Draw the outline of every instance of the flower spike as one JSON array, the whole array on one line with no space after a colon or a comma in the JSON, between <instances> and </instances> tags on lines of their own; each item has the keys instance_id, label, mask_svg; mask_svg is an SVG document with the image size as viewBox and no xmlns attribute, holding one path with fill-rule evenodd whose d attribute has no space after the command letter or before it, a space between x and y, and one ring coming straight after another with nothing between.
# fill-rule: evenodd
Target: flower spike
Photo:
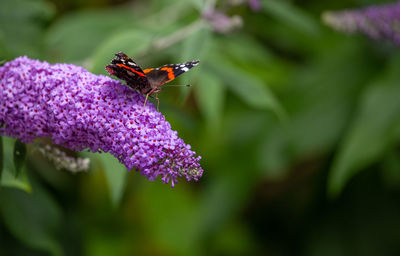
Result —
<instances>
[{"instance_id":1,"label":"flower spike","mask_svg":"<svg viewBox=\"0 0 400 256\"><path fill-rule=\"evenodd\" d=\"M15 137L26 143L30 143L37 138L50 137L54 143L75 151L87 149L93 152L109 152L130 170L134 167L149 179L154 180L161 176L162 181L174 185L179 177L197 181L202 175L203 171L199 164L200 156L196 157L194 152L183 141L171 127L162 114L158 112L152 103L147 103L143 110L144 100L143 96L121 84L122 83L102 75L94 75L81 67L69 64L56 64L52 65L25 57L20 57L3 65L0 69L0 135Z\"/></svg>"}]
</instances>

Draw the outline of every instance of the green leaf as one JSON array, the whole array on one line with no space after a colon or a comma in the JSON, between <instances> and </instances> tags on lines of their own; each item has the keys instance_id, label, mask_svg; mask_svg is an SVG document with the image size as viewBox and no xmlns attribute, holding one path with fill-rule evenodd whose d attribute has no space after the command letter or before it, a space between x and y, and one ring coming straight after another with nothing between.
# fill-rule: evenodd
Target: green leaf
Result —
<instances>
[{"instance_id":1,"label":"green leaf","mask_svg":"<svg viewBox=\"0 0 400 256\"><path fill-rule=\"evenodd\" d=\"M199 208L200 215L197 220L203 224L198 228L207 235L213 234L219 230L237 214L241 211L241 207L245 205L254 188L258 175L254 173L255 169L253 168L246 169L250 172L243 172L244 164L238 159L232 161L232 163L222 163L222 165L228 165L230 168L223 171L229 170L229 174L225 172L225 175L217 174L208 183L199 199L197 204Z\"/></svg>"},{"instance_id":2,"label":"green leaf","mask_svg":"<svg viewBox=\"0 0 400 256\"><path fill-rule=\"evenodd\" d=\"M80 155L90 158L100 165L99 167L101 168L105 175L106 179L109 189L110 197L113 207L117 207L121 201L126 185L126 180L127 172L126 167L122 164L118 162L117 158L108 153L95 153L83 151L84 152L80 152Z\"/></svg>"},{"instance_id":3,"label":"green leaf","mask_svg":"<svg viewBox=\"0 0 400 256\"><path fill-rule=\"evenodd\" d=\"M400 160L399 153L396 149L391 152L386 154L384 158L382 163L383 179L387 187L395 189L400 186Z\"/></svg>"},{"instance_id":4,"label":"green leaf","mask_svg":"<svg viewBox=\"0 0 400 256\"><path fill-rule=\"evenodd\" d=\"M34 191L32 194L28 194L22 191L10 188L2 189L0 193L0 212L3 219L3 222L12 234L22 242L33 249L43 250L47 252L51 255L63 255L61 246L55 238L56 232L60 225L61 219L61 212L58 206L46 191L37 184L34 184Z\"/></svg>"},{"instance_id":5,"label":"green leaf","mask_svg":"<svg viewBox=\"0 0 400 256\"><path fill-rule=\"evenodd\" d=\"M263 43L246 34L241 33L239 34L235 34L228 37L214 39L213 43L224 46L219 48L219 52L224 55L237 67L247 71L266 82L271 86L278 88L287 83L290 76L286 75L291 72L290 66L278 56L274 56Z\"/></svg>"},{"instance_id":6,"label":"green leaf","mask_svg":"<svg viewBox=\"0 0 400 256\"><path fill-rule=\"evenodd\" d=\"M32 189L28 180L26 167L22 167L22 168L18 177L15 177L14 171L10 168L9 167L11 163L7 163L7 161L5 161L5 165L4 170L2 174L1 181L1 186L8 187L12 187L17 188L26 192L31 193Z\"/></svg>"},{"instance_id":7,"label":"green leaf","mask_svg":"<svg viewBox=\"0 0 400 256\"><path fill-rule=\"evenodd\" d=\"M191 2L195 8L201 12L204 9L205 3L207 1L203 0L191 0Z\"/></svg>"},{"instance_id":8,"label":"green leaf","mask_svg":"<svg viewBox=\"0 0 400 256\"><path fill-rule=\"evenodd\" d=\"M285 114L280 104L277 100L275 96L264 83L261 79L237 67L215 51L209 58L210 60L205 63L209 69L209 72L214 72L225 84L229 88L248 104L253 107L260 109L271 110L275 112L280 118L284 118Z\"/></svg>"},{"instance_id":9,"label":"green leaf","mask_svg":"<svg viewBox=\"0 0 400 256\"><path fill-rule=\"evenodd\" d=\"M284 177L288 172L291 162L292 153L288 139L287 131L284 127L278 126L279 127L274 127L271 125L274 129L263 138L259 138L262 142L259 149L257 153L258 157L259 164L259 168L263 171L264 177L271 179L278 179Z\"/></svg>"},{"instance_id":10,"label":"green leaf","mask_svg":"<svg viewBox=\"0 0 400 256\"><path fill-rule=\"evenodd\" d=\"M184 62L194 60L200 60L199 64L201 68L202 62L203 57L208 49L209 43L212 38L211 29L210 31L209 27L204 26L187 38L183 43L183 48L181 58L178 62ZM200 74L198 70L195 72L189 72L182 77L183 84L192 84L194 80L193 78L196 74ZM189 94L191 90L182 86L181 91L181 95L182 101L185 101Z\"/></svg>"},{"instance_id":11,"label":"green leaf","mask_svg":"<svg viewBox=\"0 0 400 256\"><path fill-rule=\"evenodd\" d=\"M91 71L98 74L102 73L106 74L105 67L110 61L114 56L115 53L122 51L129 56L136 56L144 53L148 48L152 41L152 34L148 32L142 30L136 29L132 29L117 33L110 37L110 39L101 44L95 52L93 56L93 63Z\"/></svg>"},{"instance_id":12,"label":"green leaf","mask_svg":"<svg viewBox=\"0 0 400 256\"><path fill-rule=\"evenodd\" d=\"M27 151L26 149L26 145L23 143L18 139L17 139L14 144L13 160L15 169L16 171L16 176L18 176L22 167L24 166L26 158Z\"/></svg>"},{"instance_id":13,"label":"green leaf","mask_svg":"<svg viewBox=\"0 0 400 256\"><path fill-rule=\"evenodd\" d=\"M265 67L266 66L274 64L278 64L274 58L272 53L261 43L255 39L251 36L244 34L234 34L229 37L225 38L219 38L216 42L220 45L224 45L221 49L224 53L229 55L238 65L243 63L255 65L259 67L261 65Z\"/></svg>"},{"instance_id":14,"label":"green leaf","mask_svg":"<svg viewBox=\"0 0 400 256\"><path fill-rule=\"evenodd\" d=\"M292 5L288 1L276 0L262 0L262 10L267 13L274 16L283 23L298 30L311 35L316 35L319 31L319 26L317 22L306 13Z\"/></svg>"},{"instance_id":15,"label":"green leaf","mask_svg":"<svg viewBox=\"0 0 400 256\"><path fill-rule=\"evenodd\" d=\"M394 63L390 75L380 79L374 83L364 92L356 118L350 128L343 141L336 157L330 174L328 187L330 196L337 196L351 177L361 170L379 159L383 154L389 150L398 139L400 134L400 103L399 99L400 91L398 68L400 67L400 63Z\"/></svg>"},{"instance_id":16,"label":"green leaf","mask_svg":"<svg viewBox=\"0 0 400 256\"><path fill-rule=\"evenodd\" d=\"M16 175L17 171L14 162L13 163L14 154L13 150L14 146L14 139L7 137L3 137L3 148L4 152L3 159L3 170L1 178L1 185L8 187L14 187L25 191L29 193L32 192L32 189L28 179L27 174L26 166L22 165L18 175Z\"/></svg>"},{"instance_id":17,"label":"green leaf","mask_svg":"<svg viewBox=\"0 0 400 256\"><path fill-rule=\"evenodd\" d=\"M181 53L181 60L184 61L196 60L197 59L201 60L207 48L209 42L212 38L212 32L208 26L202 25L202 27L198 29L195 33L191 34L183 43L183 49Z\"/></svg>"},{"instance_id":18,"label":"green leaf","mask_svg":"<svg viewBox=\"0 0 400 256\"><path fill-rule=\"evenodd\" d=\"M6 41L4 37L3 33L0 29L0 60L1 58L0 66L3 66L6 62L10 55L7 49Z\"/></svg>"},{"instance_id":19,"label":"green leaf","mask_svg":"<svg viewBox=\"0 0 400 256\"><path fill-rule=\"evenodd\" d=\"M110 196L113 206L117 207L119 204L123 195L126 185L126 180L127 172L126 168L123 164L119 163L115 157L108 153L96 154L97 159L101 162L103 171L104 171L109 188L110 192Z\"/></svg>"},{"instance_id":20,"label":"green leaf","mask_svg":"<svg viewBox=\"0 0 400 256\"><path fill-rule=\"evenodd\" d=\"M225 89L220 80L213 75L213 74L208 72L204 72L202 76L199 77L198 82L194 87L194 91L197 102L201 112L210 126L214 127L219 124L222 117L222 112L224 103L224 99Z\"/></svg>"},{"instance_id":21,"label":"green leaf","mask_svg":"<svg viewBox=\"0 0 400 256\"><path fill-rule=\"evenodd\" d=\"M105 10L89 10L77 12L73 12L70 14L62 17L47 31L45 39L47 55L51 60L67 62L82 61L92 55L98 45L109 38L115 31L133 25L132 13L128 10L110 9ZM77 38L81 38L83 40L77 40Z\"/></svg>"},{"instance_id":22,"label":"green leaf","mask_svg":"<svg viewBox=\"0 0 400 256\"><path fill-rule=\"evenodd\" d=\"M201 213L198 209L197 198L194 193L188 193L189 191L182 186L183 185L172 188L163 184L147 182L140 193L147 196L139 196L137 199L142 207L142 220L145 225L155 244L160 244L172 249L176 252L175 255L205 255L201 253L193 253L193 249L199 244L195 242L201 237L199 235L202 231L201 221L192 221L201 219ZM175 230L172 233L168 230ZM161 213L163 217L159 217Z\"/></svg>"},{"instance_id":23,"label":"green leaf","mask_svg":"<svg viewBox=\"0 0 400 256\"><path fill-rule=\"evenodd\" d=\"M25 0L2 0L0 3L0 32L6 48L0 50L0 53L8 53L7 59L22 55L29 55L30 57L39 56L41 40L41 36L44 29L43 23L44 25L54 15L55 11L54 7L48 1L40 0L35 1Z\"/></svg>"}]
</instances>

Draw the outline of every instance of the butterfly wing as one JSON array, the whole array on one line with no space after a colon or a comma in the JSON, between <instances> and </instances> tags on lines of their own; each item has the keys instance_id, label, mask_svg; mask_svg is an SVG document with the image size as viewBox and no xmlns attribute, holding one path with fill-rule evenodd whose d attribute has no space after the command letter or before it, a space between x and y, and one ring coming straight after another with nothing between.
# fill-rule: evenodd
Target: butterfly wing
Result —
<instances>
[{"instance_id":1,"label":"butterfly wing","mask_svg":"<svg viewBox=\"0 0 400 256\"><path fill-rule=\"evenodd\" d=\"M170 64L166 65L156 68L145 69L143 72L145 73L150 83L153 88L157 86L158 87L173 80L174 79L178 76L188 71L193 67L197 65L200 62L197 60L193 61L179 64Z\"/></svg>"},{"instance_id":2,"label":"butterfly wing","mask_svg":"<svg viewBox=\"0 0 400 256\"><path fill-rule=\"evenodd\" d=\"M111 62L111 64L106 66L106 70L107 70L109 74L117 77L122 80L124 80L129 87L142 93L151 89L149 80L148 80L146 75L140 67L130 58L122 52L118 52L120 53L115 54L115 58Z\"/></svg>"}]
</instances>

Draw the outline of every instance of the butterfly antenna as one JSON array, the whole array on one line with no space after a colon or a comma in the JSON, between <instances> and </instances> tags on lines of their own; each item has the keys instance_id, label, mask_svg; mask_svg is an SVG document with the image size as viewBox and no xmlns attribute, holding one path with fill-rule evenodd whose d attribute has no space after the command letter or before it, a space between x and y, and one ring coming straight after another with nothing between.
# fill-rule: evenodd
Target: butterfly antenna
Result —
<instances>
[{"instance_id":1,"label":"butterfly antenna","mask_svg":"<svg viewBox=\"0 0 400 256\"><path fill-rule=\"evenodd\" d=\"M191 87L192 85L191 84L181 85L180 85L167 84L163 86L170 87Z\"/></svg>"}]
</instances>

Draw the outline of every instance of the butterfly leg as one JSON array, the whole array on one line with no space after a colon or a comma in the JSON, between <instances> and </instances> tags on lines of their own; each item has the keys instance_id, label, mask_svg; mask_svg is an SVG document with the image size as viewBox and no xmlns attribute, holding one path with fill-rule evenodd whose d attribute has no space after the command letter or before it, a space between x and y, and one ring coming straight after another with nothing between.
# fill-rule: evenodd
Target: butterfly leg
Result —
<instances>
[{"instance_id":1,"label":"butterfly leg","mask_svg":"<svg viewBox=\"0 0 400 256\"><path fill-rule=\"evenodd\" d=\"M159 111L159 100L158 95L157 93L155 98L157 102L157 111Z\"/></svg>"},{"instance_id":2,"label":"butterfly leg","mask_svg":"<svg viewBox=\"0 0 400 256\"><path fill-rule=\"evenodd\" d=\"M148 98L150 94L149 92L147 95L146 93L145 102L144 100L143 110L145 108Z\"/></svg>"},{"instance_id":3,"label":"butterfly leg","mask_svg":"<svg viewBox=\"0 0 400 256\"><path fill-rule=\"evenodd\" d=\"M161 88L157 86L153 87L146 95L145 100L143 107L143 111L144 110L144 106L145 107L148 100L148 97L154 95L154 94L156 95L155 98L157 101L157 112L159 109L159 103L158 94L161 90Z\"/></svg>"},{"instance_id":4,"label":"butterfly leg","mask_svg":"<svg viewBox=\"0 0 400 256\"><path fill-rule=\"evenodd\" d=\"M145 107L149 97L150 96L156 93L156 99L159 104L157 89L158 91L158 88L153 88L151 91L146 94L145 101L143 107L143 111ZM158 109L158 104L157 106L157 111Z\"/></svg>"}]
</instances>

